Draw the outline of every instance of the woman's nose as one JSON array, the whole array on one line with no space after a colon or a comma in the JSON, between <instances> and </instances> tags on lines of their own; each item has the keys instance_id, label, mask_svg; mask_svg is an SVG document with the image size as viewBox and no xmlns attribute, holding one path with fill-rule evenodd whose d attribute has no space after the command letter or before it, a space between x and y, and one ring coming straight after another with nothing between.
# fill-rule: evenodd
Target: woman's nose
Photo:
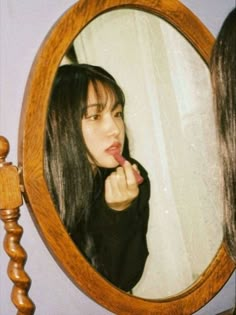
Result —
<instances>
[{"instance_id":1,"label":"woman's nose","mask_svg":"<svg viewBox=\"0 0 236 315\"><path fill-rule=\"evenodd\" d=\"M115 136L119 135L121 131L121 127L114 117L110 116L111 117L107 117L106 125L106 129L109 135L115 135Z\"/></svg>"}]
</instances>

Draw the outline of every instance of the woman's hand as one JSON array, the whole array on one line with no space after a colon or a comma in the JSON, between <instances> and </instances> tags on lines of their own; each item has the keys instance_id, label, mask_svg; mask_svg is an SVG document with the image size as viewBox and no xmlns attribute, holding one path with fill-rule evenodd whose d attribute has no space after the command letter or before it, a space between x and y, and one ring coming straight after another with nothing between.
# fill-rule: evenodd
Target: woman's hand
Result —
<instances>
[{"instance_id":1,"label":"woman's hand","mask_svg":"<svg viewBox=\"0 0 236 315\"><path fill-rule=\"evenodd\" d=\"M138 195L139 193L139 187L132 169L134 169L139 172L135 164L132 166L127 160L122 167L118 167L115 172L111 173L107 178L105 182L105 199L108 206L113 209L119 211L125 210Z\"/></svg>"}]
</instances>

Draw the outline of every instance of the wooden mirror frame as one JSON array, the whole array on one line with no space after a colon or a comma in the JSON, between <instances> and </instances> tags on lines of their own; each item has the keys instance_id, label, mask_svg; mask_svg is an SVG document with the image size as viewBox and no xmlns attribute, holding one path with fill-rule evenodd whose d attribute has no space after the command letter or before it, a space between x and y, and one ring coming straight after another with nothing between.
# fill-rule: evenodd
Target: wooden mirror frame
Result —
<instances>
[{"instance_id":1,"label":"wooden mirror frame","mask_svg":"<svg viewBox=\"0 0 236 315\"><path fill-rule=\"evenodd\" d=\"M48 248L58 263L73 282L89 296L104 307L117 314L173 314L177 315L192 314L207 303L222 287L230 276L234 269L234 265L229 256L223 243L216 254L210 265L193 285L179 294L164 299L150 300L133 296L125 293L109 283L97 273L83 257L70 238L59 217L49 194L44 177L43 163L44 145L44 135L46 116L49 96L53 80L57 69L66 51L74 39L89 22L99 15L113 9L129 8L143 10L161 17L177 29L193 46L208 65L211 49L215 39L193 13L177 0L153 1L155 0L81 0L75 4L61 17L48 34L35 59L29 76L24 98L19 137L19 165L22 169L22 180L25 192L24 196L36 225Z\"/></svg>"}]
</instances>

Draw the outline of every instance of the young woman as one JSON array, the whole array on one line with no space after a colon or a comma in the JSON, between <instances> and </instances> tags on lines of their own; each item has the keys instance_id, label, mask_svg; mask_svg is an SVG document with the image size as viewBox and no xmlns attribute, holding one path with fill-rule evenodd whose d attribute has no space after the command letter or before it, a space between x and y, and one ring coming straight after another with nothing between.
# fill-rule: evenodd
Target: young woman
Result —
<instances>
[{"instance_id":1,"label":"young woman","mask_svg":"<svg viewBox=\"0 0 236 315\"><path fill-rule=\"evenodd\" d=\"M130 157L123 116L125 100L123 92L112 76L100 67L84 64L63 65L58 69L52 90L48 112L45 146L45 174L50 192L57 208L60 216L73 240L85 257L101 274L118 287L129 292L134 287L141 277L148 254L146 237L149 214L150 185L147 173L139 163ZM127 161L123 165L119 166L114 154L122 154ZM140 186L136 181L135 172L140 173L144 180Z\"/></svg>"},{"instance_id":2,"label":"young woman","mask_svg":"<svg viewBox=\"0 0 236 315\"><path fill-rule=\"evenodd\" d=\"M216 121L220 146L220 154L222 162L223 174L224 196L224 211L225 233L225 237L231 256L236 264L236 7L227 17L223 24L216 40L212 54L211 63L212 84L215 97L215 105Z\"/></svg>"}]
</instances>

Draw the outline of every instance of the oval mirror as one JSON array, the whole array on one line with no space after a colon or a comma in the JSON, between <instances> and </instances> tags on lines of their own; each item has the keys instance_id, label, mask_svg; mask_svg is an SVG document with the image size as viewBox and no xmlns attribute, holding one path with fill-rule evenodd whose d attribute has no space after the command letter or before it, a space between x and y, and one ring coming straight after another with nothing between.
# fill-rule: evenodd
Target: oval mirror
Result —
<instances>
[{"instance_id":1,"label":"oval mirror","mask_svg":"<svg viewBox=\"0 0 236 315\"><path fill-rule=\"evenodd\" d=\"M216 145L214 137L214 127L209 134L209 128L213 123L209 77L207 66L213 39L211 35L193 14L177 1L170 1L164 4L158 3L147 4L143 1L104 1L98 5L90 1L80 1L64 14L48 35L39 52L33 65L26 90L22 118L20 141L19 163L22 164L26 198L38 228L48 247L62 268L75 283L99 303L116 313L160 314L190 314L202 306L221 288L232 272L233 266L224 248L220 223L221 217L221 204L218 197ZM56 71L60 64L68 62L65 57L72 42L79 63L85 62L103 66L115 76L125 92L127 101L125 116L127 121L128 136L131 140L132 155L143 163L149 172L152 192L148 233L149 256L141 280L133 290L134 296L127 294L113 286L90 266L80 253L70 238L58 215L46 185L43 168L45 123L49 96ZM148 127L138 128L141 122L145 126L144 116ZM186 76L191 65L193 75ZM120 36L122 42L113 39ZM95 54L93 47L98 47Z\"/></svg>"}]
</instances>

